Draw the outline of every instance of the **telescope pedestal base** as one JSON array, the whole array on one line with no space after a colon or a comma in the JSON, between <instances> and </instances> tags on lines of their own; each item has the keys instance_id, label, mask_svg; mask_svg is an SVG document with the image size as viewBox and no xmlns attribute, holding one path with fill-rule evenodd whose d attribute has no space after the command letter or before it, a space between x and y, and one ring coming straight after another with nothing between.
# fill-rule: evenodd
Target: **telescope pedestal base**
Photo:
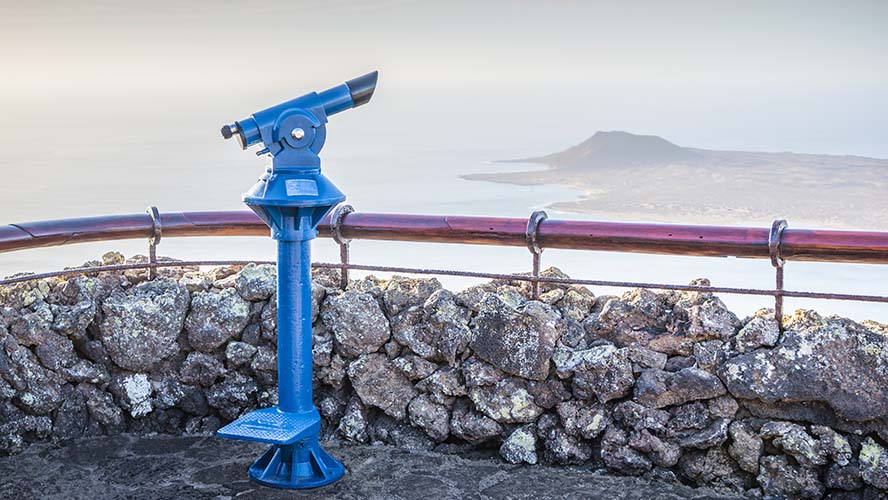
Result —
<instances>
[{"instance_id":1,"label":"telescope pedestal base","mask_svg":"<svg viewBox=\"0 0 888 500\"><path fill-rule=\"evenodd\" d=\"M316 437L288 445L274 445L252 464L249 470L249 474L252 480L263 485L277 488L294 489L305 489L323 486L336 481L344 475L344 466L320 447Z\"/></svg>"}]
</instances>

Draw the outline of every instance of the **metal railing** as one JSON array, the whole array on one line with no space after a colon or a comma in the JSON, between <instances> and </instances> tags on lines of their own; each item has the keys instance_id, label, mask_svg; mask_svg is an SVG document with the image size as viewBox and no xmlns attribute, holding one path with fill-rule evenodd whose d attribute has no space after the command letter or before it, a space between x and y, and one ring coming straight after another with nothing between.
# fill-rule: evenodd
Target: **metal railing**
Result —
<instances>
[{"instance_id":1,"label":"metal railing","mask_svg":"<svg viewBox=\"0 0 888 500\"><path fill-rule=\"evenodd\" d=\"M524 281L531 282L533 298L538 298L540 283L586 285L768 296L775 297L775 317L782 328L783 297L843 300L888 303L888 296L784 290L784 265L786 261L846 262L888 264L888 232L878 232L790 229L784 220L776 220L770 228L763 228L552 220L542 211L535 212L527 219L483 217L356 213L350 205L341 205L321 222L319 236L333 238L340 248L340 263L314 263L314 267L340 270L340 286L346 288L349 270L370 271ZM0 226L0 253L26 249L84 242L139 238L148 238L150 259L143 263L85 267L0 279L0 285L58 276L147 268L152 278L158 268L203 265L234 265L257 261L227 260L201 261L157 261L156 249L162 237L215 236L266 236L270 230L253 212L241 211L160 213L155 206L145 213L35 222ZM706 286L547 277L540 275L541 256L545 248L609 251L694 256L710 256L770 259L775 271L775 289ZM349 242L353 240L378 240L514 246L527 246L532 256L532 271L528 274L504 274L445 269L428 269L355 264L350 262Z\"/></svg>"}]
</instances>

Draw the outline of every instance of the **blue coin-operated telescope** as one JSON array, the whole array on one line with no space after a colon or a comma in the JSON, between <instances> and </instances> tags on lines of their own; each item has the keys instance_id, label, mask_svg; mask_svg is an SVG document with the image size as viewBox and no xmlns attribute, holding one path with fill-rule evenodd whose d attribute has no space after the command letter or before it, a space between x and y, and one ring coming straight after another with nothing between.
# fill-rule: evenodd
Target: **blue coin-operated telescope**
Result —
<instances>
[{"instance_id":1,"label":"blue coin-operated telescope","mask_svg":"<svg viewBox=\"0 0 888 500\"><path fill-rule=\"evenodd\" d=\"M317 225L334 206L345 200L344 194L321 173L319 153L325 141L327 118L336 113L364 104L370 100L376 87L377 72L373 72L319 93L310 93L255 113L250 117L222 127L222 135L227 139L236 136L243 150L261 142L265 148L256 153L273 155L272 164L258 181L243 197L244 202L270 227L272 237L278 241L277 322L278 406L255 411L241 417L218 431L220 437L270 443L272 447L252 464L249 470L250 477L258 483L274 487L302 489L322 486L338 480L344 473L344 466L319 446L320 416L312 401L312 325L310 241L315 238Z\"/></svg>"}]
</instances>

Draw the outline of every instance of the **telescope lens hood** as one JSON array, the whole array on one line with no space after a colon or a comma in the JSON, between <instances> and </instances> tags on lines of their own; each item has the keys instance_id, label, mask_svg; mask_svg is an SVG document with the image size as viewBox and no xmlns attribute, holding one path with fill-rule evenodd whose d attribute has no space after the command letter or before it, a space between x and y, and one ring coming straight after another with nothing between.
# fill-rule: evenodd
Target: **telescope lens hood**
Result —
<instances>
[{"instance_id":1,"label":"telescope lens hood","mask_svg":"<svg viewBox=\"0 0 888 500\"><path fill-rule=\"evenodd\" d=\"M369 102L374 93L378 78L378 71L374 71L365 75L353 79L346 82L348 88L353 102L353 106L357 107Z\"/></svg>"}]
</instances>

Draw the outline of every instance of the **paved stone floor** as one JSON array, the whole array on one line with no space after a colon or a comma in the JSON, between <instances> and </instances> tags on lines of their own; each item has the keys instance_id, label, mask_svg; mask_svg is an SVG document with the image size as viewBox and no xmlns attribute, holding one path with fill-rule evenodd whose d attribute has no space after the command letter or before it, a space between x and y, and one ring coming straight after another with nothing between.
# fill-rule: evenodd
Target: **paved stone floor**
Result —
<instances>
[{"instance_id":1,"label":"paved stone floor","mask_svg":"<svg viewBox=\"0 0 888 500\"><path fill-rule=\"evenodd\" d=\"M331 453L343 461L347 469L345 477L335 484L317 490L289 491L260 487L247 480L246 468L264 446L212 438L163 436L143 437L125 436L82 439L60 448L47 445L34 445L20 455L0 458L0 499L271 499L325 498L348 499L571 499L590 498L613 499L731 499L736 497L721 495L705 490L635 478L615 477L582 469L510 465L494 459L468 459L453 455L410 452L388 447L355 446L327 448Z\"/></svg>"}]
</instances>

